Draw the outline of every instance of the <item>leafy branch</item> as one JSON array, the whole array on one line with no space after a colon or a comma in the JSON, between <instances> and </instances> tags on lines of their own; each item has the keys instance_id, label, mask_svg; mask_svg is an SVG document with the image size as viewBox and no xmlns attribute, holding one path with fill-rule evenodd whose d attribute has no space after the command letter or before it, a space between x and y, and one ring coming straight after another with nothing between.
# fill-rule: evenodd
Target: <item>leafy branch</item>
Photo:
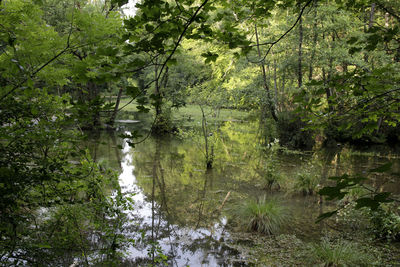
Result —
<instances>
[{"instance_id":1,"label":"leafy branch","mask_svg":"<svg viewBox=\"0 0 400 267\"><path fill-rule=\"evenodd\" d=\"M349 194L350 190L356 188L360 187L367 190L369 193L358 197L355 201L356 204L355 209L368 208L372 211L377 211L381 203L396 202L400 202L398 199L394 198L390 192L378 192L378 190L372 189L364 184L362 183L368 180L366 177L358 175L352 176L347 175L349 174L343 174L345 175L334 177L328 178L336 183L334 186L325 186L317 193L322 196L325 196L327 200L343 200ZM316 222L319 222L332 216L337 214L337 212L346 207L342 205L335 210L323 213L317 218ZM388 163L377 168L369 170L370 173L388 173L391 169L392 163Z\"/></svg>"}]
</instances>

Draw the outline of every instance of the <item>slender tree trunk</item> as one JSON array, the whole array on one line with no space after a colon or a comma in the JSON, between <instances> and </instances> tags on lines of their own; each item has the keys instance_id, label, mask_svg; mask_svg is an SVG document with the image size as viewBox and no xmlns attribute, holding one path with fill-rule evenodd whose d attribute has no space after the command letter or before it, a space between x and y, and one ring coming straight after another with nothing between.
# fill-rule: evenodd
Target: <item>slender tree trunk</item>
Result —
<instances>
[{"instance_id":1,"label":"slender tree trunk","mask_svg":"<svg viewBox=\"0 0 400 267\"><path fill-rule=\"evenodd\" d=\"M314 10L315 10L314 14L315 20L313 26L313 44L312 51L310 59L309 68L309 75L308 79L310 82L313 78L313 65L316 52L317 41L318 37L317 28L317 18L316 20L317 14L317 4L315 4Z\"/></svg>"},{"instance_id":2,"label":"slender tree trunk","mask_svg":"<svg viewBox=\"0 0 400 267\"><path fill-rule=\"evenodd\" d=\"M374 20L375 10L376 4L374 3L371 4L371 9L370 13L369 22L368 29L371 29L372 25L373 27Z\"/></svg>"},{"instance_id":3,"label":"slender tree trunk","mask_svg":"<svg viewBox=\"0 0 400 267\"><path fill-rule=\"evenodd\" d=\"M302 17L300 17L299 24L299 36L298 55L298 88L301 88L302 84L303 77L302 68L302 53L303 35L303 28ZM300 2L298 3L299 9L301 9Z\"/></svg>"},{"instance_id":4,"label":"slender tree trunk","mask_svg":"<svg viewBox=\"0 0 400 267\"><path fill-rule=\"evenodd\" d=\"M202 113L202 129L205 142L205 149L206 165L207 169L212 169L214 154L214 149L212 145L210 149L208 141L209 134L207 126L207 122L203 107L200 104L200 108Z\"/></svg>"},{"instance_id":5,"label":"slender tree trunk","mask_svg":"<svg viewBox=\"0 0 400 267\"><path fill-rule=\"evenodd\" d=\"M101 104L99 100L99 88L97 84L96 84L92 81L88 81L87 83L87 87L89 95L89 108L91 109L92 117L91 126L88 127L95 129L100 126L101 122L100 121L100 106Z\"/></svg>"},{"instance_id":6,"label":"slender tree trunk","mask_svg":"<svg viewBox=\"0 0 400 267\"><path fill-rule=\"evenodd\" d=\"M157 61L156 60L155 73L154 71L155 77L155 89L156 101L155 105L156 113L156 117L157 117L162 114L161 105L161 100L160 87L160 83L158 77L159 74L158 71Z\"/></svg>"},{"instance_id":7,"label":"slender tree trunk","mask_svg":"<svg viewBox=\"0 0 400 267\"><path fill-rule=\"evenodd\" d=\"M123 88L120 88L119 92L118 93L114 109L108 122L108 123L112 128L114 125L115 119L118 112L121 96L122 96Z\"/></svg>"},{"instance_id":8,"label":"slender tree trunk","mask_svg":"<svg viewBox=\"0 0 400 267\"><path fill-rule=\"evenodd\" d=\"M332 96L331 92L328 82L329 84L329 78L327 79L327 75L324 67L323 66L322 71L323 79L325 91L328 104L328 107L331 112L332 108L331 103L332 102L330 97ZM328 76L329 77L329 74Z\"/></svg>"},{"instance_id":9,"label":"slender tree trunk","mask_svg":"<svg viewBox=\"0 0 400 267\"><path fill-rule=\"evenodd\" d=\"M376 4L374 3L371 4L371 6L369 16L369 18L367 13L365 14L365 18L366 22L368 19L368 24L367 26L365 22L364 31L364 32L368 32L366 31L372 28L374 21L375 8ZM364 55L364 61L368 63L369 59L368 55L366 52Z\"/></svg>"},{"instance_id":10,"label":"slender tree trunk","mask_svg":"<svg viewBox=\"0 0 400 267\"><path fill-rule=\"evenodd\" d=\"M257 29L257 25L255 23L255 31L257 46L258 54L260 61L261 59L260 65L262 73L263 78L263 82L264 88L267 94L267 100L271 114L274 120L277 121L278 121L278 119L276 113L275 108L272 101L270 92L267 81L266 72L264 62L264 60L262 60L261 50L260 49L258 33Z\"/></svg>"},{"instance_id":11,"label":"slender tree trunk","mask_svg":"<svg viewBox=\"0 0 400 267\"><path fill-rule=\"evenodd\" d=\"M389 28L389 14L387 11L385 14L385 28Z\"/></svg>"},{"instance_id":12,"label":"slender tree trunk","mask_svg":"<svg viewBox=\"0 0 400 267\"><path fill-rule=\"evenodd\" d=\"M277 107L279 107L278 102L278 92L277 75L277 63L275 58L274 61L274 74L273 72L274 85L275 99L274 97L275 107L279 108Z\"/></svg>"},{"instance_id":13,"label":"slender tree trunk","mask_svg":"<svg viewBox=\"0 0 400 267\"><path fill-rule=\"evenodd\" d=\"M284 99L285 95L286 91L285 93L286 79L286 70L283 70L281 86L281 97L280 102L282 107L281 108L282 110L281 111L285 108L285 104L283 103L285 103Z\"/></svg>"}]
</instances>

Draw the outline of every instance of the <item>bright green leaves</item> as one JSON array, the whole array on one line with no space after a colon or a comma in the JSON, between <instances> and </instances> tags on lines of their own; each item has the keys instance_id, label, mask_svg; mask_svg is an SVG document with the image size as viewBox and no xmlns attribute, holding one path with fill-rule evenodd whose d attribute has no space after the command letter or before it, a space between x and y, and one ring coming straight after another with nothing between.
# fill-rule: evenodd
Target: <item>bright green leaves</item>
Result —
<instances>
[{"instance_id":1,"label":"bright green leaves","mask_svg":"<svg viewBox=\"0 0 400 267\"><path fill-rule=\"evenodd\" d=\"M0 79L3 78L15 84L22 82L27 76L34 72L63 48L63 41L53 29L45 24L41 17L42 13L38 6L26 1L14 1L1 4L0 15L2 23L0 30L0 45L2 49L0 56L0 66L4 67L0 73ZM40 73L42 79L47 79L49 83L56 84L61 73L60 69L52 68L54 64L50 64L51 71Z\"/></svg>"},{"instance_id":2,"label":"bright green leaves","mask_svg":"<svg viewBox=\"0 0 400 267\"><path fill-rule=\"evenodd\" d=\"M170 67L177 65L178 63L176 58L172 58L167 61L167 66Z\"/></svg>"}]
</instances>

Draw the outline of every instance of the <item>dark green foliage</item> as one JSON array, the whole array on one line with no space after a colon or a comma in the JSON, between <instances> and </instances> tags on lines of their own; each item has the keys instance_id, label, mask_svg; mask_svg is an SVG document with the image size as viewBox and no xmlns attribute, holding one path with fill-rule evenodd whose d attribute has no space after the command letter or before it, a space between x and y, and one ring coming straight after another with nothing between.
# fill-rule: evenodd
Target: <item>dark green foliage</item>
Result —
<instances>
[{"instance_id":1,"label":"dark green foliage","mask_svg":"<svg viewBox=\"0 0 400 267\"><path fill-rule=\"evenodd\" d=\"M335 186L325 186L318 192L321 196L325 196L329 200L342 200L350 194L352 189L355 189L361 187L367 190L368 193L363 195L362 197L356 197L354 200L356 204L355 209L368 208L373 212L378 211L383 203L393 202L394 201L391 197L391 192L379 192L379 190L365 185L365 181L368 181L367 177L362 176L358 175L350 176L345 174L337 177L330 177L329 179L335 182ZM389 172L391 169L392 163L388 163L377 168L372 169L368 172L373 173L380 173ZM336 210L324 213L318 217L317 222L330 217L336 214L338 210L342 209L346 206L341 206Z\"/></svg>"},{"instance_id":2,"label":"dark green foliage","mask_svg":"<svg viewBox=\"0 0 400 267\"><path fill-rule=\"evenodd\" d=\"M82 262L90 260L93 264L107 254L116 255L114 245L122 246L125 241L117 235L125 216L118 207L126 206L127 202L118 190L117 177L111 172L101 172L97 164L93 162L86 150L78 145L83 136L70 129L74 120L67 113L68 96L60 97L48 95L46 90L36 90L27 90L17 98L8 98L0 102L1 115L0 120L0 135L3 139L0 143L0 229L1 235L0 250L2 255L0 259L1 265L15 264L27 261L33 265L66 265L61 262L67 252L70 256L69 261L76 257ZM101 257L89 256L94 247L103 251ZM117 190L114 199L107 193L106 188L113 188ZM93 238L97 239L98 243L92 243Z\"/></svg>"},{"instance_id":3,"label":"dark green foliage","mask_svg":"<svg viewBox=\"0 0 400 267\"><path fill-rule=\"evenodd\" d=\"M372 227L372 231L376 237L384 239L391 241L400 241L400 210L398 206L394 205L387 204L385 205L381 205L378 209L370 211L370 219Z\"/></svg>"},{"instance_id":4,"label":"dark green foliage","mask_svg":"<svg viewBox=\"0 0 400 267\"><path fill-rule=\"evenodd\" d=\"M310 150L314 145L314 140L312 131L306 128L306 123L302 121L300 117L296 114L292 112L283 112L279 114L279 119L277 123L277 129L279 141L282 146L286 146L292 149L301 149Z\"/></svg>"}]
</instances>

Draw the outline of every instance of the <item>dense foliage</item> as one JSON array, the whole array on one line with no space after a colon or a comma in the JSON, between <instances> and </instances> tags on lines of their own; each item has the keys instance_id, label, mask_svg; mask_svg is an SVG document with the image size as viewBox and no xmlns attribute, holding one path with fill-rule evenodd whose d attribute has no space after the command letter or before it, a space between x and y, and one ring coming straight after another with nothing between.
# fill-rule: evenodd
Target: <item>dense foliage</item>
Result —
<instances>
[{"instance_id":1,"label":"dense foliage","mask_svg":"<svg viewBox=\"0 0 400 267\"><path fill-rule=\"evenodd\" d=\"M124 17L122 6L129 1L123 0L90 1L86 0L0 0L0 262L4 265L26 264L33 265L109 264L118 262L118 257L127 242L120 234L126 216L120 209L129 207L129 198L121 193L116 176L112 171L101 168L82 145L87 130L112 129L121 109L121 99L125 96L136 104L138 112L155 111L151 125L153 133L162 134L179 131L172 118L175 110L189 104L199 105L202 112L202 130L207 168L211 170L217 145L217 128L212 130L204 111L205 107L211 107L213 116L217 116L221 108L246 110L258 116L265 146L276 141L291 149L312 149L317 145L338 142L361 143L399 143L400 31L400 4L393 0L367 1L293 0L289 1L259 0L228 1L190 0L138 0L134 16ZM377 236L399 240L399 218L396 199L388 193L371 188L368 195L352 199L358 209L367 208ZM342 175L331 179L333 184L320 190L320 194L342 201L354 187L361 187L365 178ZM273 234L278 228L265 213L272 208L265 202L248 204L254 218L248 229ZM317 177L308 177L306 172L298 172L299 181L292 187L306 195L313 195L319 185ZM274 163L256 168L270 171L265 183L269 190L280 186ZM142 133L138 131L128 136L132 146ZM253 213L262 203L266 211L261 214ZM259 217L270 219L272 224L263 225ZM336 210L320 217L328 217L340 210L341 206Z\"/></svg>"}]
</instances>

